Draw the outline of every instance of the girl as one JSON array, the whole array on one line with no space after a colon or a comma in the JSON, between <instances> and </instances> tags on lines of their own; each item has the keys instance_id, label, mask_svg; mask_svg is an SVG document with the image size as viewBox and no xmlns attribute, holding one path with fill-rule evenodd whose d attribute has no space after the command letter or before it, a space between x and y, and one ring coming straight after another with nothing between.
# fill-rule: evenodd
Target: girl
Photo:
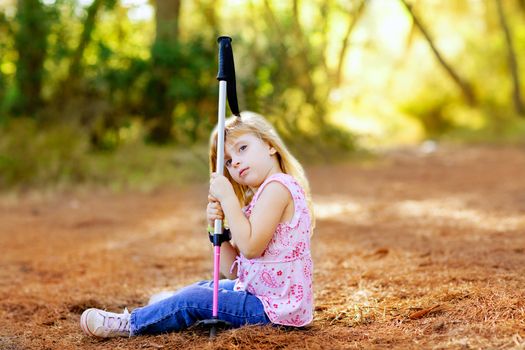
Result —
<instances>
[{"instance_id":1,"label":"girl","mask_svg":"<svg viewBox=\"0 0 525 350\"><path fill-rule=\"evenodd\" d=\"M226 121L225 134L225 177L216 174L217 140L217 129L212 132L210 144L210 155L211 175L207 211L207 221L212 227L215 219L227 219L231 233L231 241L222 244L221 271L227 278L219 282L219 303L218 318L230 323L234 327L250 324L275 324L300 327L311 323L313 314L312 263L310 252L310 238L313 227L313 221L308 183L301 165L289 152L272 126L260 115L244 111L239 117L231 117ZM171 296L134 310L130 315L126 309L122 315L91 308L82 313L80 324L86 334L99 337L130 336L178 331L189 327L198 321L212 318L213 281L202 281L175 292Z\"/></svg>"}]
</instances>

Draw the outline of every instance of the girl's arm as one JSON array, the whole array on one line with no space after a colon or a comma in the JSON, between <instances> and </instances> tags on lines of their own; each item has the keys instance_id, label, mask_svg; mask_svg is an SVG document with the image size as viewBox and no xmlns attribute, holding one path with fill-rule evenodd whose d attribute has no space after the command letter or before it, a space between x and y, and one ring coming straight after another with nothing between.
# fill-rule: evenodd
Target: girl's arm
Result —
<instances>
[{"instance_id":1,"label":"girl's arm","mask_svg":"<svg viewBox=\"0 0 525 350\"><path fill-rule=\"evenodd\" d=\"M235 246L234 242L223 242L221 246L220 270L223 275L228 279L232 280L237 278L237 265L230 274L230 270L232 265L239 253Z\"/></svg>"},{"instance_id":2,"label":"girl's arm","mask_svg":"<svg viewBox=\"0 0 525 350\"><path fill-rule=\"evenodd\" d=\"M221 201L221 206L228 221L232 235L240 251L246 258L250 259L260 257L266 248L272 238L277 226L282 219L284 213L286 208L292 201L291 194L285 186L278 182L269 182L261 193L256 204L253 208L249 220L244 216L239 203L236 197L229 195L224 197Z\"/></svg>"}]
</instances>

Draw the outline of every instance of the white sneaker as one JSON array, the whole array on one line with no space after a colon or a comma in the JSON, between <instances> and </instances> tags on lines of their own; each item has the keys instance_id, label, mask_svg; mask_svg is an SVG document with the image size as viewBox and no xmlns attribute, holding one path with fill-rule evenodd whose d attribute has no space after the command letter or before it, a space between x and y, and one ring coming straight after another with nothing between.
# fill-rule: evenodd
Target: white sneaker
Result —
<instances>
[{"instance_id":1,"label":"white sneaker","mask_svg":"<svg viewBox=\"0 0 525 350\"><path fill-rule=\"evenodd\" d=\"M88 335L104 338L115 337L130 337L130 314L126 308L122 314L109 312L94 308L91 308L84 311L80 319L80 325L83 331Z\"/></svg>"}]
</instances>

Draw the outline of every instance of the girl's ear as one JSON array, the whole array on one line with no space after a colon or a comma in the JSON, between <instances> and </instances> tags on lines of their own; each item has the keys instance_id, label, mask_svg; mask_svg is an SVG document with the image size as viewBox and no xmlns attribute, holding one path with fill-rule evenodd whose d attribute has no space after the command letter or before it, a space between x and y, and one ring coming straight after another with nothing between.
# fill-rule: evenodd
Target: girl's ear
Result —
<instances>
[{"instance_id":1,"label":"girl's ear","mask_svg":"<svg viewBox=\"0 0 525 350\"><path fill-rule=\"evenodd\" d=\"M269 152L270 150L270 155L275 155L277 152L275 148L274 147L270 147Z\"/></svg>"}]
</instances>

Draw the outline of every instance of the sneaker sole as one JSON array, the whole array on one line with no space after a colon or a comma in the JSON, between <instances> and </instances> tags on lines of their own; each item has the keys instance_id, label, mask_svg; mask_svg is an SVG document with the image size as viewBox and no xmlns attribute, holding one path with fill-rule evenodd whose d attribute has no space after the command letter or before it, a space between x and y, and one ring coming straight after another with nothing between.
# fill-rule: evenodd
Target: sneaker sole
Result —
<instances>
[{"instance_id":1,"label":"sneaker sole","mask_svg":"<svg viewBox=\"0 0 525 350\"><path fill-rule=\"evenodd\" d=\"M84 311L82 315L81 314L80 324L81 328L85 334L89 336L93 336L98 337L93 333L92 333L87 324L87 319L89 314L93 311L96 311L93 309L89 309L85 311Z\"/></svg>"}]
</instances>

